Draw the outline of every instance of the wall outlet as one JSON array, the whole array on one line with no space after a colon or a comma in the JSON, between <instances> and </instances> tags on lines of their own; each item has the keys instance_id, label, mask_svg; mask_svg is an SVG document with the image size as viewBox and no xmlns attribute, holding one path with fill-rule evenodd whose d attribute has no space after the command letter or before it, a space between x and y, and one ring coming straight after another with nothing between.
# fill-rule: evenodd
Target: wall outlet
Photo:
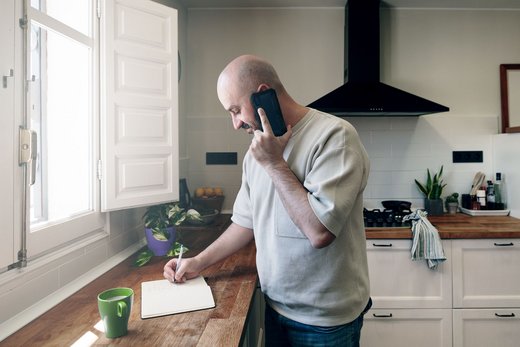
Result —
<instances>
[{"instance_id":1,"label":"wall outlet","mask_svg":"<svg viewBox=\"0 0 520 347\"><path fill-rule=\"evenodd\" d=\"M206 165L237 165L237 152L206 152Z\"/></svg>"},{"instance_id":2,"label":"wall outlet","mask_svg":"<svg viewBox=\"0 0 520 347\"><path fill-rule=\"evenodd\" d=\"M453 159L453 163L482 163L483 161L483 151L453 151L452 154Z\"/></svg>"}]
</instances>

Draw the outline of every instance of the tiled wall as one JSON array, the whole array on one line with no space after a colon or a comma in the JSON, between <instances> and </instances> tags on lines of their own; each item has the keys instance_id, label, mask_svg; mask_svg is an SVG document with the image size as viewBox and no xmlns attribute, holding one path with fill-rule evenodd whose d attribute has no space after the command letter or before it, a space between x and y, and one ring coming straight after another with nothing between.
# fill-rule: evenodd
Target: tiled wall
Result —
<instances>
[{"instance_id":1,"label":"tiled wall","mask_svg":"<svg viewBox=\"0 0 520 347\"><path fill-rule=\"evenodd\" d=\"M492 140L499 128L500 101L499 94L499 63L520 61L520 48L518 44L520 11L496 10L491 11L477 10L386 9L381 11L381 81L450 107L450 112L409 118L352 118L348 119L359 131L371 159L372 170L365 196L366 207L378 207L381 200L390 199L410 200L415 208L423 205L422 196L415 187L414 179L425 181L427 168L435 172L444 164L445 194L469 192L474 175L480 170L490 177L494 176ZM263 9L249 10L237 9L221 10L189 10L188 35L188 49L190 57L186 113L187 125L185 129L188 166L187 180L192 193L197 186L212 185L222 186L226 193L225 209L230 210L240 182L241 159L249 144L250 136L233 130L229 117L218 102L215 91L218 74L230 59L244 53L258 54L273 62L288 90L297 101L307 104L341 84L343 68L343 9ZM235 166L209 166L204 163L205 153L210 151L230 151L238 153L239 164ZM452 164L452 150L483 150L484 163ZM267 29L257 25L268 16L271 23Z\"/></svg>"},{"instance_id":2,"label":"tiled wall","mask_svg":"<svg viewBox=\"0 0 520 347\"><path fill-rule=\"evenodd\" d=\"M370 208L381 207L380 201L397 199L411 201L414 207L423 207L423 196L416 188L414 180L425 181L427 167L434 173L444 166L444 180L447 184L444 195L454 192L465 193L469 192L474 175L480 170L489 177L493 176L492 149L492 135L496 133L498 117L457 117L452 114L437 114L419 117L375 118L352 118L346 119L356 127L368 152L371 163L371 172L368 185L365 191L365 206ZM243 131L234 131L228 118L203 118L194 120L192 124L204 124L189 129L190 169L191 174L188 180L192 186L203 185L215 185L222 186L226 192L225 209L231 209L233 201L241 180L241 159L249 147L250 137ZM205 152L209 149L213 151L238 151L239 164L235 166L217 165L205 165ZM469 163L452 164L452 150L482 150L484 158L484 163Z\"/></svg>"}]
</instances>

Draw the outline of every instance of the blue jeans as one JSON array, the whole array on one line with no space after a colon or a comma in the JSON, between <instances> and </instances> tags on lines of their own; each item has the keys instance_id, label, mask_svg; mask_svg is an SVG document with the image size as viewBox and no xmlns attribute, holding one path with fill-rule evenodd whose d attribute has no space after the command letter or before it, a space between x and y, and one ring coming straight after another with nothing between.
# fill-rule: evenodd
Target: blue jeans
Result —
<instances>
[{"instance_id":1,"label":"blue jeans","mask_svg":"<svg viewBox=\"0 0 520 347\"><path fill-rule=\"evenodd\" d=\"M355 320L349 323L342 325L330 327L325 327L302 324L287 318L279 314L266 303L265 320L265 334L266 347L321 347L340 347L359 347L359 343L364 314L367 312L371 305L370 299L367 308Z\"/></svg>"}]
</instances>

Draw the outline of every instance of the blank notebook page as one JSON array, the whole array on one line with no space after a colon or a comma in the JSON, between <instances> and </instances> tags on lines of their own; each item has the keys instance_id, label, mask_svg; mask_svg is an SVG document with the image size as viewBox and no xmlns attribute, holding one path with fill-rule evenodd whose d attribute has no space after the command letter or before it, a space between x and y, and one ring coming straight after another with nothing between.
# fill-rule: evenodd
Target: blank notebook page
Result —
<instances>
[{"instance_id":1,"label":"blank notebook page","mask_svg":"<svg viewBox=\"0 0 520 347\"><path fill-rule=\"evenodd\" d=\"M141 318L148 318L211 308L215 307L214 299L210 288L202 276L189 280L184 283L172 283L165 279L161 280L141 282Z\"/></svg>"}]
</instances>

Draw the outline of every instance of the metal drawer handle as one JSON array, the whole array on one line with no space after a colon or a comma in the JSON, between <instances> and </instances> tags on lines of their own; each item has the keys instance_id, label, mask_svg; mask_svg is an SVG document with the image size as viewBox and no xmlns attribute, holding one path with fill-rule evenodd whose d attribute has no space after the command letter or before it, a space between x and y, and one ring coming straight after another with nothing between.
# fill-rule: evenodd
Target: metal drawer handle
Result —
<instances>
[{"instance_id":1,"label":"metal drawer handle","mask_svg":"<svg viewBox=\"0 0 520 347\"><path fill-rule=\"evenodd\" d=\"M373 246L376 247L392 247L392 246L391 242L390 244L379 244L373 243Z\"/></svg>"},{"instance_id":2,"label":"metal drawer handle","mask_svg":"<svg viewBox=\"0 0 520 347\"><path fill-rule=\"evenodd\" d=\"M514 313L506 314L501 314L495 313L496 318L497 317L504 318L510 318L515 317L515 314Z\"/></svg>"},{"instance_id":3,"label":"metal drawer handle","mask_svg":"<svg viewBox=\"0 0 520 347\"><path fill-rule=\"evenodd\" d=\"M392 313L388 314L377 314L373 313L373 317L378 318L389 318L393 317Z\"/></svg>"},{"instance_id":4,"label":"metal drawer handle","mask_svg":"<svg viewBox=\"0 0 520 347\"><path fill-rule=\"evenodd\" d=\"M509 243L494 243L494 245L500 247L509 246L513 246L515 245L511 242Z\"/></svg>"}]
</instances>

